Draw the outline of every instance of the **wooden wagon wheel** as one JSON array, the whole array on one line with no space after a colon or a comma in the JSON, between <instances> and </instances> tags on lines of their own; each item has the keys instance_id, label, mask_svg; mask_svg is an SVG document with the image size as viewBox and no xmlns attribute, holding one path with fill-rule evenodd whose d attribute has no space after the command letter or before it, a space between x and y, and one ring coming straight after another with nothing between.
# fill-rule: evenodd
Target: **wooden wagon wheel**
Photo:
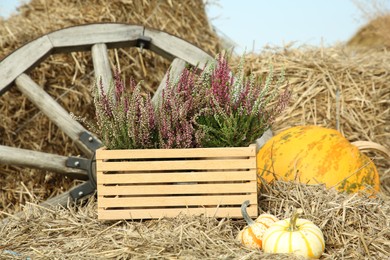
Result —
<instances>
[{"instance_id":1,"label":"wooden wagon wheel","mask_svg":"<svg viewBox=\"0 0 390 260\"><path fill-rule=\"evenodd\" d=\"M107 48L137 47L148 49L172 61L170 73L175 77L182 72L187 63L194 66L202 66L213 58L201 49L179 38L163 32L146 28L142 26L114 23L101 23L76 26L63 29L47 34L23 46L12 53L0 62L0 96L13 87L17 88L44 114L64 132L80 149L86 157L69 157L42 152L0 145L0 164L7 165L16 165L31 168L43 169L76 179L85 180L85 182L68 191L46 201L40 205L45 206L61 205L66 206L69 200L74 201L93 193L96 188L95 166L93 160L95 150L101 146L101 141L88 131L78 122L73 119L70 114L36 83L27 75L28 71L35 67L52 54L79 51L91 51L95 76L102 79L104 86L108 86L112 78L112 73L110 68ZM165 85L167 74L165 74L153 98L154 103Z\"/></svg>"}]
</instances>

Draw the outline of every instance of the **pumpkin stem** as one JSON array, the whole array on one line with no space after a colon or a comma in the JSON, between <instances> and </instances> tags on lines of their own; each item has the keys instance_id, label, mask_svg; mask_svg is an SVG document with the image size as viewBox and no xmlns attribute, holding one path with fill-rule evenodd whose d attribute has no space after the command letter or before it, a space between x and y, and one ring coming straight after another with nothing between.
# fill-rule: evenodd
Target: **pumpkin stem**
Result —
<instances>
[{"instance_id":1,"label":"pumpkin stem","mask_svg":"<svg viewBox=\"0 0 390 260\"><path fill-rule=\"evenodd\" d=\"M247 212L247 208L250 204L250 202L251 201L247 200L246 201L242 203L241 208L241 213L243 217L249 226L255 224L255 223L249 216Z\"/></svg>"},{"instance_id":2,"label":"pumpkin stem","mask_svg":"<svg viewBox=\"0 0 390 260\"><path fill-rule=\"evenodd\" d=\"M289 231L293 232L298 230L297 226L296 225L297 220L299 216L302 212L302 209L296 210L298 209L294 209L294 210L290 219L289 230Z\"/></svg>"}]
</instances>

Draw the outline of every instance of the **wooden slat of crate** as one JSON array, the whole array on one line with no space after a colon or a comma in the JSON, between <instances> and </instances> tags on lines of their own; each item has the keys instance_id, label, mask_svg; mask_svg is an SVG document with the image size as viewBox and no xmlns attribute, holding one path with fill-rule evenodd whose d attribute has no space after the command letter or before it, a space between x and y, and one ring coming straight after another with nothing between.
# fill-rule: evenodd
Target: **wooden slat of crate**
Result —
<instances>
[{"instance_id":1,"label":"wooden slat of crate","mask_svg":"<svg viewBox=\"0 0 390 260\"><path fill-rule=\"evenodd\" d=\"M208 216L223 217L241 217L240 206L243 201L250 200L252 205L247 209L250 216L257 216L257 191L255 146L248 147L228 148L176 149L130 150L109 150L99 149L96 153L98 200L98 219L130 219L172 217L181 214L204 214Z\"/></svg>"},{"instance_id":2,"label":"wooden slat of crate","mask_svg":"<svg viewBox=\"0 0 390 260\"><path fill-rule=\"evenodd\" d=\"M139 159L172 158L204 158L233 157L240 157L253 156L255 152L256 148L254 145L247 147L216 148L198 148L176 149L150 149L128 150L110 150L100 149L98 153L96 153L96 160L119 159Z\"/></svg>"},{"instance_id":3,"label":"wooden slat of crate","mask_svg":"<svg viewBox=\"0 0 390 260\"><path fill-rule=\"evenodd\" d=\"M138 195L155 195L166 194L170 195L179 194L221 194L230 193L234 194L246 192L250 192L251 193L256 192L257 188L252 181L245 183L227 183L219 184L221 183L213 184L215 183L199 184L184 184L179 183L176 185L168 184L170 185L130 185L112 186L98 185L98 189L99 195L106 196L115 196L119 195L123 196Z\"/></svg>"},{"instance_id":4,"label":"wooden slat of crate","mask_svg":"<svg viewBox=\"0 0 390 260\"><path fill-rule=\"evenodd\" d=\"M121 197L105 198L99 202L99 206L102 207L120 208L121 207L135 208L144 207L159 207L163 205L168 207L171 206L183 207L200 205L204 206L227 205L231 205L240 206L242 202L248 199L251 201L255 201L257 198L257 194L253 193L249 195L237 195L233 196L229 195L211 194L206 195L184 196L152 196L144 197L146 196L138 197Z\"/></svg>"},{"instance_id":5,"label":"wooden slat of crate","mask_svg":"<svg viewBox=\"0 0 390 260\"><path fill-rule=\"evenodd\" d=\"M221 218L226 217L237 218L241 218L241 210L239 206L235 207L223 208L214 207L210 208L181 208L179 211L177 208L171 209L173 208L161 209L162 208L154 209L145 209L123 210L106 210L98 209L98 213L99 219L103 220L124 219L149 219L167 217L175 217L180 214L199 215L203 214L208 217L214 217ZM248 215L255 217L257 216L257 205L250 205L247 209Z\"/></svg>"},{"instance_id":6,"label":"wooden slat of crate","mask_svg":"<svg viewBox=\"0 0 390 260\"><path fill-rule=\"evenodd\" d=\"M147 173L128 173L126 172L122 174L100 174L96 184L132 184L136 183L140 184L145 183L163 183L176 182L179 180L182 182L200 182L215 181L213 182L222 181L249 181L253 180L253 176L256 174L256 170L252 169L253 170L241 171L222 171L183 172L178 173L176 172L171 173L159 172L153 172L153 174Z\"/></svg>"},{"instance_id":7,"label":"wooden slat of crate","mask_svg":"<svg viewBox=\"0 0 390 260\"><path fill-rule=\"evenodd\" d=\"M101 162L99 167L101 171L145 171L168 170L201 170L236 169L240 169L255 168L256 164L256 161L248 159L238 159L220 160L216 159L214 160L186 160L164 161L156 161L134 162Z\"/></svg>"}]
</instances>

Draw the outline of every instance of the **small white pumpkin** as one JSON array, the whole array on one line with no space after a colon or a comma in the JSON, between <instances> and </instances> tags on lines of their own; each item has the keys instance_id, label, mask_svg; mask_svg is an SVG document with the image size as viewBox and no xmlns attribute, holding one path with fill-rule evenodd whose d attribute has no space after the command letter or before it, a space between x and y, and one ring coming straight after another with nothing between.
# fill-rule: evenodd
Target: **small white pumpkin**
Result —
<instances>
[{"instance_id":1,"label":"small white pumpkin","mask_svg":"<svg viewBox=\"0 0 390 260\"><path fill-rule=\"evenodd\" d=\"M279 219L275 216L271 214L265 213L264 213L260 215L259 216L255 221L256 223L260 223L265 226L266 230L267 229L275 222L279 221Z\"/></svg>"},{"instance_id":2,"label":"small white pumpkin","mask_svg":"<svg viewBox=\"0 0 390 260\"><path fill-rule=\"evenodd\" d=\"M237 238L245 247L252 249L262 249L262 241L264 232L275 222L279 220L276 217L270 214L261 214L254 222L248 215L246 209L250 202L245 200L241 207L242 216L243 216L248 225L242 230L238 233Z\"/></svg>"},{"instance_id":3,"label":"small white pumpkin","mask_svg":"<svg viewBox=\"0 0 390 260\"><path fill-rule=\"evenodd\" d=\"M311 221L304 219L299 219L298 217L301 211L298 213L295 209L291 218L282 220L274 223L266 230L263 236L263 250L267 253L291 253L303 256L309 259L318 259L323 254L325 247L325 243L322 231Z\"/></svg>"}]
</instances>

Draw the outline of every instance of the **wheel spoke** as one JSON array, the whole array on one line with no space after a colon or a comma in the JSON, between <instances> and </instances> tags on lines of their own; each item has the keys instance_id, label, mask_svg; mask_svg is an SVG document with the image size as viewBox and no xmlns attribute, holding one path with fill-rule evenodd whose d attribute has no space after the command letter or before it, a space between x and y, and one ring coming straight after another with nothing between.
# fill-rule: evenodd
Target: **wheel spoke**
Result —
<instances>
[{"instance_id":1,"label":"wheel spoke","mask_svg":"<svg viewBox=\"0 0 390 260\"><path fill-rule=\"evenodd\" d=\"M94 44L91 51L92 53L93 65L95 73L95 77L97 84L98 82L99 84L101 79L105 93L107 93L111 82L112 80L112 76L106 44L101 43L99 44Z\"/></svg>"},{"instance_id":2,"label":"wheel spoke","mask_svg":"<svg viewBox=\"0 0 390 260\"><path fill-rule=\"evenodd\" d=\"M52 154L24 149L0 145L0 164L9 165L16 165L45 170L57 172L69 177L84 180L88 179L88 175L86 171L82 169L76 168L71 168L66 166L66 162L69 158L68 157Z\"/></svg>"},{"instance_id":3,"label":"wheel spoke","mask_svg":"<svg viewBox=\"0 0 390 260\"><path fill-rule=\"evenodd\" d=\"M156 106L158 103L161 97L162 93L162 91L166 86L168 75L171 80L176 80L174 79L178 78L185 68L186 64L187 63L183 60L179 58L175 58L172 62L169 69L164 76L152 99L153 104Z\"/></svg>"},{"instance_id":4,"label":"wheel spoke","mask_svg":"<svg viewBox=\"0 0 390 260\"><path fill-rule=\"evenodd\" d=\"M30 101L36 105L43 113L63 131L70 137L81 150L89 156L93 155L94 151L88 148L79 138L82 133L87 131L82 125L72 118L68 112L61 106L26 74L21 74L15 81L16 85L20 91L28 97ZM101 141L95 140L99 143Z\"/></svg>"}]
</instances>

